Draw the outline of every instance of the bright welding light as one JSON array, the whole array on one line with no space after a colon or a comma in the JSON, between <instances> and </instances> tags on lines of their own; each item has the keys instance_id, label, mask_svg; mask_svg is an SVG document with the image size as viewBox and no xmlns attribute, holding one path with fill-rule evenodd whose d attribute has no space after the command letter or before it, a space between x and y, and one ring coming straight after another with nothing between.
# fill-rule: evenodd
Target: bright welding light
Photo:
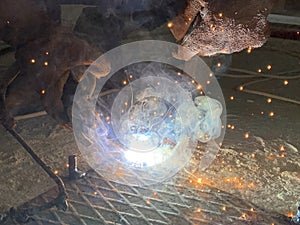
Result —
<instances>
[{"instance_id":1,"label":"bright welding light","mask_svg":"<svg viewBox=\"0 0 300 225\"><path fill-rule=\"evenodd\" d=\"M153 131L148 131L144 133L142 132L136 133L126 134L126 143L123 142L123 144L126 144L126 149L124 155L126 161L130 164L134 165L138 167L149 167L154 166L163 162L167 159L173 154L174 150L175 143L169 143L172 141L168 138L162 138L157 132ZM167 139L169 141L163 141ZM163 124L165 123L160 123Z\"/></svg>"},{"instance_id":2,"label":"bright welding light","mask_svg":"<svg viewBox=\"0 0 300 225\"><path fill-rule=\"evenodd\" d=\"M125 152L125 157L127 161L133 164L139 165L142 167L146 166L149 167L153 166L160 163L164 161L164 155L155 151L154 152L152 151L146 153L142 152L138 152L129 150Z\"/></svg>"},{"instance_id":3,"label":"bright welding light","mask_svg":"<svg viewBox=\"0 0 300 225\"><path fill-rule=\"evenodd\" d=\"M130 149L133 149L140 152L144 152L142 153L155 149L159 144L159 140L160 142L158 135L157 135L153 132L149 133L151 134L134 134L129 136L128 145L127 147Z\"/></svg>"},{"instance_id":4,"label":"bright welding light","mask_svg":"<svg viewBox=\"0 0 300 225\"><path fill-rule=\"evenodd\" d=\"M138 134L132 139L128 147L128 149L124 154L126 160L131 164L141 167L150 167L161 163L171 156L175 150L171 149L175 146L171 146L167 141L160 143L159 136L154 133L151 134L153 135Z\"/></svg>"}]
</instances>

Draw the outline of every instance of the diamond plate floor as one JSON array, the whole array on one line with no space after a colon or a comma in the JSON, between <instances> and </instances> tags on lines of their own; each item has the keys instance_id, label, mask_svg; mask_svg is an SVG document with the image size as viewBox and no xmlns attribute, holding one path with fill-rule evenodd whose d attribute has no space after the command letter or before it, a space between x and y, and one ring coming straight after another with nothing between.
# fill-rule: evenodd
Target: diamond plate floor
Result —
<instances>
[{"instance_id":1,"label":"diamond plate floor","mask_svg":"<svg viewBox=\"0 0 300 225\"><path fill-rule=\"evenodd\" d=\"M167 183L150 187L134 187L109 181L102 178L92 170L84 179L73 181L67 181L66 185L68 196L69 209L65 212L54 209L45 211L34 216L34 220L29 223L31 225L52 225L56 224L67 225L97 225L101 224L122 225L142 225L146 224L161 225L167 224L174 225L186 225L190 224L213 225L226 225L230 224L237 225L249 224L254 225L280 225L291 224L288 218L280 215L275 215L261 210L250 203L211 187L202 185L197 188L187 184L176 184L176 182L171 181ZM22 207L27 207L36 205L40 205L56 197L57 193L55 188L28 203ZM13 221L7 221L7 224L19 224Z\"/></svg>"}]
</instances>

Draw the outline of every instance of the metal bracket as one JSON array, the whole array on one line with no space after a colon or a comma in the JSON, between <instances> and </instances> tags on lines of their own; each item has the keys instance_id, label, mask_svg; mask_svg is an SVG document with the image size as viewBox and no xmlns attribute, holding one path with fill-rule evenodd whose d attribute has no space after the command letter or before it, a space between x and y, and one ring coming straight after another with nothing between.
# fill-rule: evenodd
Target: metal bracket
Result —
<instances>
[{"instance_id":1,"label":"metal bracket","mask_svg":"<svg viewBox=\"0 0 300 225\"><path fill-rule=\"evenodd\" d=\"M69 178L70 180L74 180L82 178L85 176L86 176L86 172L82 172L78 170L77 165L77 156L75 155L70 155L68 159L69 169Z\"/></svg>"}]
</instances>

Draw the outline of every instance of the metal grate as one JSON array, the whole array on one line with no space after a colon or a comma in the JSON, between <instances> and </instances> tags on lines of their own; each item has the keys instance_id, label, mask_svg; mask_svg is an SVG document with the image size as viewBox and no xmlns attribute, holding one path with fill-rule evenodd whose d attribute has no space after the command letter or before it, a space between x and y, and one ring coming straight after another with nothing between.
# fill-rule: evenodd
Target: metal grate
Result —
<instances>
[{"instance_id":1,"label":"metal grate","mask_svg":"<svg viewBox=\"0 0 300 225\"><path fill-rule=\"evenodd\" d=\"M97 225L101 224L122 225L145 225L143 224L164 225L168 224L177 225L186 225L191 224L212 225L231 224L235 225L250 224L264 225L265 224L291 224L286 220L269 214L258 209L253 205L222 191L206 186L201 186L201 188L194 188L177 184L174 181L163 184L150 187L134 187L105 180L92 170L84 179L66 182L66 186L69 197L69 209L65 212L54 209L42 212L34 217L35 220L28 223L31 225L48 225L59 224L64 225L68 224L73 225ZM40 205L54 198L57 194L55 188L40 196L27 204L25 205Z\"/></svg>"}]
</instances>

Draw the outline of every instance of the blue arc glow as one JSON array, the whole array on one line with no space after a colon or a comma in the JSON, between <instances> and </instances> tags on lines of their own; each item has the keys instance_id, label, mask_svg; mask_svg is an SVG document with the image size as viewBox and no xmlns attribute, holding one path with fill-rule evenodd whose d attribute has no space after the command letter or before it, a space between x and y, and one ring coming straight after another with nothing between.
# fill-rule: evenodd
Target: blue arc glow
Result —
<instances>
[{"instance_id":1,"label":"blue arc glow","mask_svg":"<svg viewBox=\"0 0 300 225\"><path fill-rule=\"evenodd\" d=\"M148 40L129 43L123 45L109 51L96 60L85 73L77 88L74 98L72 116L73 128L77 145L83 156L92 168L103 177L121 183L141 186L155 184L173 176L190 162L195 163L192 157L199 142L205 143L202 157L193 168L197 170L204 170L212 163L224 138L226 123L226 111L224 97L216 79L206 64L197 55L189 61L182 62L172 57L172 53L180 50L188 53L188 50L178 45L162 41ZM97 76L98 67L108 60L111 64L111 72L105 77ZM123 82L120 87L120 78Z\"/></svg>"}]
</instances>

